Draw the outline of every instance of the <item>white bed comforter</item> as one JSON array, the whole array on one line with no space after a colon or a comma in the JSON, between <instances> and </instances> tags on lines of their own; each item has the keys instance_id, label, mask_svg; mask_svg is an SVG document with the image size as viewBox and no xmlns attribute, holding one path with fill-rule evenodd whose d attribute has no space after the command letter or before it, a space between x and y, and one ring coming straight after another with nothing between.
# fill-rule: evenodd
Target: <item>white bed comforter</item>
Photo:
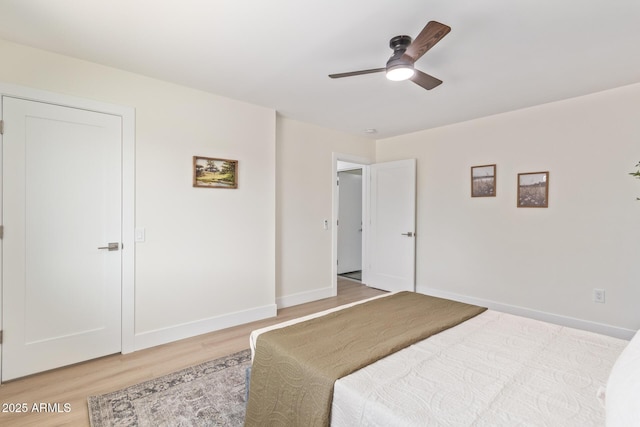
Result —
<instances>
[{"instance_id":1,"label":"white bed comforter","mask_svg":"<svg viewBox=\"0 0 640 427\"><path fill-rule=\"evenodd\" d=\"M331 425L335 427L372 426L551 426L604 426L604 408L597 396L600 388L604 386L614 362L628 341L489 310L466 322L407 348L337 381L334 390Z\"/></svg>"}]
</instances>

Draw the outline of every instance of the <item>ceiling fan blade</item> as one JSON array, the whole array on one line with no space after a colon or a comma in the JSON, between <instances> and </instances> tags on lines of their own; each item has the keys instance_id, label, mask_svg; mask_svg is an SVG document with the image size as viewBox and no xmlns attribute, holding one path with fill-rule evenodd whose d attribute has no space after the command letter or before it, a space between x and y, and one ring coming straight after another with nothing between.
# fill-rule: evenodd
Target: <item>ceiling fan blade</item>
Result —
<instances>
[{"instance_id":1,"label":"ceiling fan blade","mask_svg":"<svg viewBox=\"0 0 640 427\"><path fill-rule=\"evenodd\" d=\"M412 62L415 62L437 43L446 35L450 32L451 28L444 24L434 21L427 22L427 24L415 39L409 46L405 52L405 55L411 58Z\"/></svg>"},{"instance_id":2,"label":"ceiling fan blade","mask_svg":"<svg viewBox=\"0 0 640 427\"><path fill-rule=\"evenodd\" d=\"M385 68L375 68L377 69L372 69L357 71L343 73L331 74L330 73L329 77L334 79L337 78L349 77L354 76L373 73L382 72L386 70Z\"/></svg>"},{"instance_id":3,"label":"ceiling fan blade","mask_svg":"<svg viewBox=\"0 0 640 427\"><path fill-rule=\"evenodd\" d=\"M411 81L422 87L427 90L431 90L444 82L419 70L415 70L415 73L413 77L411 77Z\"/></svg>"}]
</instances>

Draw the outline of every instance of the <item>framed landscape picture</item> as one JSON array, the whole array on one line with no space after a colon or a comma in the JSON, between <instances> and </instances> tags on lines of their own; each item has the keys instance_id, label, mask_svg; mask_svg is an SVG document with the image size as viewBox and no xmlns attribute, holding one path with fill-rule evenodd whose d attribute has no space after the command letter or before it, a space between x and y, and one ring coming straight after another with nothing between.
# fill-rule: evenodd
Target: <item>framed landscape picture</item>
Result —
<instances>
[{"instance_id":1,"label":"framed landscape picture","mask_svg":"<svg viewBox=\"0 0 640 427\"><path fill-rule=\"evenodd\" d=\"M521 173L518 174L518 196L517 207L527 207L548 208L549 171L543 172Z\"/></svg>"},{"instance_id":2,"label":"framed landscape picture","mask_svg":"<svg viewBox=\"0 0 640 427\"><path fill-rule=\"evenodd\" d=\"M471 197L496 197L496 164L491 165L475 166L471 167Z\"/></svg>"},{"instance_id":3,"label":"framed landscape picture","mask_svg":"<svg viewBox=\"0 0 640 427\"><path fill-rule=\"evenodd\" d=\"M216 188L227 188L236 189L238 186L238 160L233 160L194 156L193 159L193 187Z\"/></svg>"}]
</instances>

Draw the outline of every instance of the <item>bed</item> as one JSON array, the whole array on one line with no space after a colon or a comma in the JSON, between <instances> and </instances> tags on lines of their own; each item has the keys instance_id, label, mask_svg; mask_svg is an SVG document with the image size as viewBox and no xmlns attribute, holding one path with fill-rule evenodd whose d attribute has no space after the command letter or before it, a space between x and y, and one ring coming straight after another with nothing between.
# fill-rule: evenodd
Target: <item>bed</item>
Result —
<instances>
[{"instance_id":1,"label":"bed","mask_svg":"<svg viewBox=\"0 0 640 427\"><path fill-rule=\"evenodd\" d=\"M611 337L490 310L485 310L458 324L395 352L334 381L330 406L330 425L335 426L423 426L427 425L460 426L532 425L541 426L604 426L627 426L640 425L640 339L637 335L631 342ZM370 299L251 332L250 343L253 356L260 344L260 336L268 332L305 322L315 318L316 323L331 313L367 303ZM269 398L277 400L289 391L272 392ZM273 424L286 425L287 420L277 419ZM386 294L373 299L384 298L394 294ZM289 425L300 424L299 419Z\"/></svg>"}]
</instances>

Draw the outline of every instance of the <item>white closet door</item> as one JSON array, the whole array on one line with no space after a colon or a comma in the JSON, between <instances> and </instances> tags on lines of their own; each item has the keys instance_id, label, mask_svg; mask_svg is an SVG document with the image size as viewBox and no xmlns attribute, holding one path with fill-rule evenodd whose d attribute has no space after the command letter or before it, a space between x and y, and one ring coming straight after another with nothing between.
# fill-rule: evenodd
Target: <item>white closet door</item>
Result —
<instances>
[{"instance_id":1,"label":"white closet door","mask_svg":"<svg viewBox=\"0 0 640 427\"><path fill-rule=\"evenodd\" d=\"M415 159L397 161L370 165L370 224L367 242L368 267L364 281L369 286L390 291L415 290L415 235L416 163Z\"/></svg>"},{"instance_id":2,"label":"white closet door","mask_svg":"<svg viewBox=\"0 0 640 427\"><path fill-rule=\"evenodd\" d=\"M7 380L121 351L121 251L122 122L118 116L7 97L2 98L4 127L3 144L3 221L4 227L3 252L3 310L2 379ZM113 250L103 249L110 244Z\"/></svg>"}]
</instances>

